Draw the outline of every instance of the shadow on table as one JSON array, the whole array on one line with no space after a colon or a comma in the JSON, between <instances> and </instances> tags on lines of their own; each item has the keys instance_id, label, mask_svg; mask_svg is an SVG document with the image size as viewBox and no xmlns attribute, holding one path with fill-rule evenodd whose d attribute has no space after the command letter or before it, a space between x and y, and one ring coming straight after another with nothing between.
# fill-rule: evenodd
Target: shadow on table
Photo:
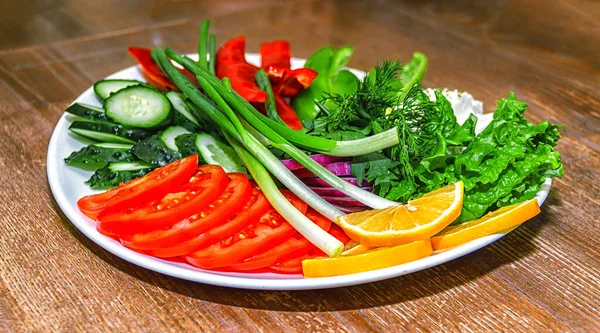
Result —
<instances>
[{"instance_id":1,"label":"shadow on table","mask_svg":"<svg viewBox=\"0 0 600 333\"><path fill-rule=\"evenodd\" d=\"M203 301L244 308L297 312L305 312L347 310L376 307L429 297L471 282L505 265L520 261L535 249L535 238L544 226L554 222L551 211L546 209L539 215L496 242L475 252L452 261L426 270L387 280L356 286L307 291L264 291L244 290L206 285L187 281L163 275L134 265L115 256L93 243L74 227L62 213L58 206L54 202L54 208L61 216L64 225L81 243L107 263L127 274L146 283L155 285L165 290ZM560 201L556 197L552 190L545 205L560 206Z\"/></svg>"}]
</instances>

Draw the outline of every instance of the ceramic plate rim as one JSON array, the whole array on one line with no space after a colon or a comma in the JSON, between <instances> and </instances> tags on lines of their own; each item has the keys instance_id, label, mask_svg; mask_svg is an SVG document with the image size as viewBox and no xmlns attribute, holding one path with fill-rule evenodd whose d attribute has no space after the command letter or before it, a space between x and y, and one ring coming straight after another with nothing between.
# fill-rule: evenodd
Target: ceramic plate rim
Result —
<instances>
[{"instance_id":1,"label":"ceramic plate rim","mask_svg":"<svg viewBox=\"0 0 600 333\"><path fill-rule=\"evenodd\" d=\"M185 264L175 263L144 255L125 248L119 242L101 234L96 230L94 222L81 213L76 206L77 198L68 196L68 191L73 189L72 185L78 186L67 180L78 176L79 171L67 166L62 160L72 151L60 151L59 144L64 142L73 144L78 147L84 145L68 133L69 116L63 113L55 127L49 142L46 162L49 186L59 207L74 226L93 242L114 255L135 265L170 276L190 281L219 286L245 289L264 290L306 290L331 288L356 285L397 277L433 267L473 252L502 238L510 230L484 237L416 261L392 267L348 275L319 278L304 278L300 275L286 275L269 273L263 274L223 273L201 270ZM137 65L134 65L112 74L107 78L130 78L143 79ZM551 186L551 179L548 178L536 196L540 205L545 201ZM95 98L93 87L89 87L73 102L84 101L90 104L90 98ZM248 61L256 64L260 59L258 55L249 53L247 57ZM305 63L303 59L293 58L292 63L293 67L298 67ZM352 70L355 74L362 75L362 71ZM93 193L88 187L86 192ZM80 182L79 186L88 186Z\"/></svg>"}]
</instances>

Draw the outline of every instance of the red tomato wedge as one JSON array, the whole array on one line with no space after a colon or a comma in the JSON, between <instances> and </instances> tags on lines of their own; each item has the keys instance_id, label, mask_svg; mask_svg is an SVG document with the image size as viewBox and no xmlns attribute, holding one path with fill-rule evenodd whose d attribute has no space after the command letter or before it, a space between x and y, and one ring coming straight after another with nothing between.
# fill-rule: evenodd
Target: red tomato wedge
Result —
<instances>
[{"instance_id":1,"label":"red tomato wedge","mask_svg":"<svg viewBox=\"0 0 600 333\"><path fill-rule=\"evenodd\" d=\"M135 179L105 192L93 195L82 197L77 203L78 207L84 214L93 219L97 218L98 214L106 210L118 210L125 207L136 206L138 203L157 199L172 191L188 180L192 174L196 171L198 163L198 156L195 155L179 160L154 170L143 177Z\"/></svg>"},{"instance_id":2,"label":"red tomato wedge","mask_svg":"<svg viewBox=\"0 0 600 333\"><path fill-rule=\"evenodd\" d=\"M276 94L274 94L277 112L282 121L294 130L301 130L303 127L302 123L298 117L295 111L283 98Z\"/></svg>"},{"instance_id":3,"label":"red tomato wedge","mask_svg":"<svg viewBox=\"0 0 600 333\"><path fill-rule=\"evenodd\" d=\"M309 252L311 249L316 248L308 240L299 234L297 234L293 237L274 247L253 257L249 258L238 264L228 267L233 270L242 271L252 270L271 266L279 262L302 256ZM309 208L306 214L307 217L320 227L327 231L331 226L332 222L311 208Z\"/></svg>"},{"instance_id":4,"label":"red tomato wedge","mask_svg":"<svg viewBox=\"0 0 600 333\"><path fill-rule=\"evenodd\" d=\"M241 211L244 206L249 200L252 193L252 186L246 175L239 173L228 173L229 183L220 196L210 200L198 202L183 214L177 216L176 224L169 224L170 228L144 233L139 233L121 238L121 243L127 247L138 250L148 250L174 246L180 243L194 238L223 223Z\"/></svg>"},{"instance_id":5,"label":"red tomato wedge","mask_svg":"<svg viewBox=\"0 0 600 333\"><path fill-rule=\"evenodd\" d=\"M229 182L224 170L219 165L203 165L198 167L196 173L178 188L174 188L163 197L157 200L142 202L122 210L102 213L98 216L99 223L97 227L101 233L122 237L129 235L148 232L168 227L201 211L208 206L224 192Z\"/></svg>"},{"instance_id":6,"label":"red tomato wedge","mask_svg":"<svg viewBox=\"0 0 600 333\"><path fill-rule=\"evenodd\" d=\"M241 231L249 225L256 222L262 216L271 208L270 204L262 193L259 188L254 188L251 197L240 212L234 217L230 219L226 222L216 227L205 232L198 236L170 247L165 247L144 251L145 254L152 255L158 257L165 258L185 255L199 249L216 243L233 236L237 233Z\"/></svg>"},{"instance_id":7,"label":"red tomato wedge","mask_svg":"<svg viewBox=\"0 0 600 333\"><path fill-rule=\"evenodd\" d=\"M293 236L296 232L294 228L280 215L272 208L267 213L241 231L228 238L223 240L208 247L189 254L186 258L187 262L199 268L208 269L230 266L254 255L265 251L277 245ZM296 208L304 214L307 210L307 204L302 201L289 191L283 189L282 193Z\"/></svg>"},{"instance_id":8,"label":"red tomato wedge","mask_svg":"<svg viewBox=\"0 0 600 333\"><path fill-rule=\"evenodd\" d=\"M267 68L270 66L276 66L282 68L290 68L291 53L290 46L290 42L283 40L277 40L263 43L260 45L261 65L262 68Z\"/></svg>"},{"instance_id":9,"label":"red tomato wedge","mask_svg":"<svg viewBox=\"0 0 600 333\"><path fill-rule=\"evenodd\" d=\"M164 73L160 67L151 56L151 50L146 48L132 47L128 47L129 54L136 59L150 80L153 86L163 91L172 90L179 90L169 77ZM191 73L184 69L178 69L193 83L197 82L195 78Z\"/></svg>"}]
</instances>

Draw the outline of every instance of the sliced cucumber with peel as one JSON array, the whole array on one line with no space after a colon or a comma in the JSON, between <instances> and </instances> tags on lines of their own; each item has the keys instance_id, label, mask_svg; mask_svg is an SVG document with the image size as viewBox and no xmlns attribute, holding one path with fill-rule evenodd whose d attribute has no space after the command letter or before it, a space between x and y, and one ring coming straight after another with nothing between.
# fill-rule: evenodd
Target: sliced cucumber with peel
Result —
<instances>
[{"instance_id":1,"label":"sliced cucumber with peel","mask_svg":"<svg viewBox=\"0 0 600 333\"><path fill-rule=\"evenodd\" d=\"M143 85L144 83L140 81L133 80L117 79L107 79L105 80L100 80L94 84L94 91L102 100L106 100L110 95L122 89L130 86L139 85Z\"/></svg>"},{"instance_id":2,"label":"sliced cucumber with peel","mask_svg":"<svg viewBox=\"0 0 600 333\"><path fill-rule=\"evenodd\" d=\"M196 138L196 147L202 158L207 164L218 164L227 172L238 172L247 173L240 158L233 149L233 148L222 142L217 140L209 134L198 134Z\"/></svg>"},{"instance_id":3,"label":"sliced cucumber with peel","mask_svg":"<svg viewBox=\"0 0 600 333\"><path fill-rule=\"evenodd\" d=\"M170 91L165 94L171 103L175 112L174 113L174 120L176 124L182 126L191 131L195 131L200 128L200 124L197 118L192 113L189 106L185 100L185 96L178 92Z\"/></svg>"},{"instance_id":4,"label":"sliced cucumber with peel","mask_svg":"<svg viewBox=\"0 0 600 333\"><path fill-rule=\"evenodd\" d=\"M160 136L161 139L169 149L173 150L178 152L179 150L176 144L175 139L180 135L186 134L190 134L191 132L184 128L180 126L171 126L166 129L163 132Z\"/></svg>"},{"instance_id":5,"label":"sliced cucumber with peel","mask_svg":"<svg viewBox=\"0 0 600 333\"><path fill-rule=\"evenodd\" d=\"M151 133L142 129L130 128L117 124L101 122L83 121L75 121L70 125L69 130L77 134L97 141L115 143L133 144L139 140L149 136Z\"/></svg>"},{"instance_id":6,"label":"sliced cucumber with peel","mask_svg":"<svg viewBox=\"0 0 600 333\"><path fill-rule=\"evenodd\" d=\"M98 107L83 103L74 103L68 107L65 111L66 112L78 117L94 121L107 122L111 122L106 116L104 109Z\"/></svg>"},{"instance_id":7,"label":"sliced cucumber with peel","mask_svg":"<svg viewBox=\"0 0 600 333\"><path fill-rule=\"evenodd\" d=\"M104 107L107 117L113 121L126 126L153 129L159 128L169 125L171 118L171 104L164 94L152 88L139 85L124 88L111 95L105 100Z\"/></svg>"},{"instance_id":8,"label":"sliced cucumber with peel","mask_svg":"<svg viewBox=\"0 0 600 333\"><path fill-rule=\"evenodd\" d=\"M146 169L155 168L156 166L143 161L135 161L131 162L115 162L108 164L108 168L112 171L114 172L123 171L132 171Z\"/></svg>"}]
</instances>

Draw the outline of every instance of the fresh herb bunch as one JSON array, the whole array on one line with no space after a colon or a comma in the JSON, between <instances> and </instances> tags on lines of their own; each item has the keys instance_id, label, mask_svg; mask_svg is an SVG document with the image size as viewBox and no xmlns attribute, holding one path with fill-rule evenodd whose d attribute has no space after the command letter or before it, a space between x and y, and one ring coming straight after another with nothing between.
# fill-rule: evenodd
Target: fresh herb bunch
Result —
<instances>
[{"instance_id":1,"label":"fresh herb bunch","mask_svg":"<svg viewBox=\"0 0 600 333\"><path fill-rule=\"evenodd\" d=\"M448 184L461 180L465 183L465 192L462 213L457 223L474 220L495 209L534 198L547 177L562 177L563 167L560 161L560 154L553 149L561 135L562 126L545 122L535 125L526 120L524 116L527 105L519 100L511 93L508 98L498 101L493 120L481 134L475 135L475 127L477 119L473 114L462 126L457 123L450 104L445 101L437 104L438 116L446 120L437 122L438 139L435 146L426 157L422 158L414 172L414 177L406 177L391 181L388 193L378 192L388 199L405 202ZM440 100L442 93L436 90L436 97Z\"/></svg>"},{"instance_id":2,"label":"fresh herb bunch","mask_svg":"<svg viewBox=\"0 0 600 333\"><path fill-rule=\"evenodd\" d=\"M412 177L414 173L413 166L419 162L435 144L436 136L437 121L442 120L434 116L436 103L431 102L418 83L411 87L403 101L399 105L389 109L386 114L376 119L373 128L376 133L382 132L391 128L396 128L400 139L399 144L384 151L384 155L394 161L398 161L401 169L401 175L405 177Z\"/></svg>"},{"instance_id":3,"label":"fresh herb bunch","mask_svg":"<svg viewBox=\"0 0 600 333\"><path fill-rule=\"evenodd\" d=\"M332 133L337 136L345 139L349 137L358 137L370 134L369 124L384 115L386 110L397 105L397 98L398 86L401 85L400 75L404 66L398 61L385 60L381 65L376 65L373 70L366 75L363 80L359 82L356 90L349 94L326 93L324 97L320 102L321 113L314 123L311 134L324 137L330 138ZM344 135L339 132L350 132L353 133Z\"/></svg>"}]
</instances>

